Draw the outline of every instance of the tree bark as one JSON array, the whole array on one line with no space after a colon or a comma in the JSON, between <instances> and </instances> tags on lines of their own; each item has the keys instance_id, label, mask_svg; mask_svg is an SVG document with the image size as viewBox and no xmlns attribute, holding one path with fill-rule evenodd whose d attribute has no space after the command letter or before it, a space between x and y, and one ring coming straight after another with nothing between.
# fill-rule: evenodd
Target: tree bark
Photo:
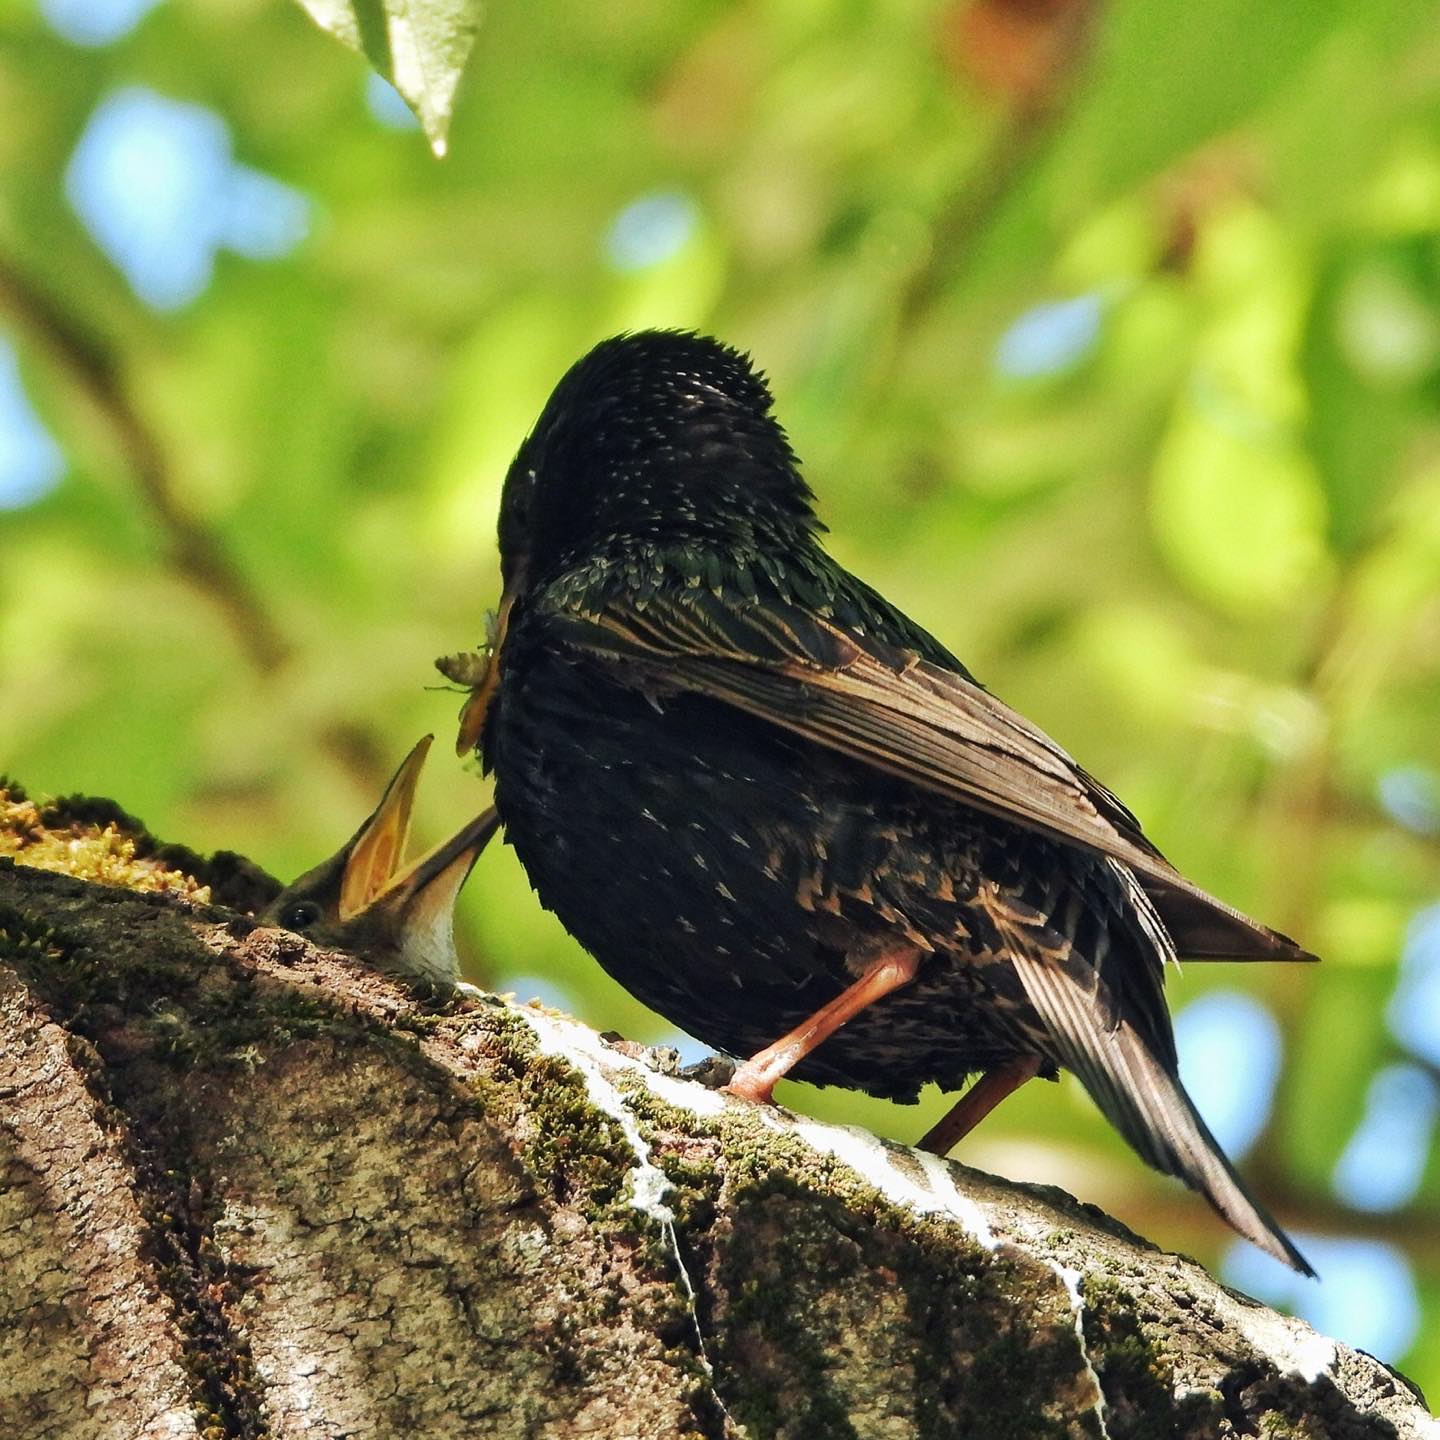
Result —
<instances>
[{"instance_id":1,"label":"tree bark","mask_svg":"<svg viewBox=\"0 0 1440 1440\"><path fill-rule=\"evenodd\" d=\"M491 998L429 1002L342 956L221 909L0 863L0 1437L131 1437L594 1437L598 1439L1007 1437L1440 1437L1417 1391L1389 1368L1218 1286L1196 1263L1160 1252L1061 1192L1014 1185L848 1130L734 1101L667 1072L664 1056L603 1039L554 1012Z\"/></svg>"}]
</instances>

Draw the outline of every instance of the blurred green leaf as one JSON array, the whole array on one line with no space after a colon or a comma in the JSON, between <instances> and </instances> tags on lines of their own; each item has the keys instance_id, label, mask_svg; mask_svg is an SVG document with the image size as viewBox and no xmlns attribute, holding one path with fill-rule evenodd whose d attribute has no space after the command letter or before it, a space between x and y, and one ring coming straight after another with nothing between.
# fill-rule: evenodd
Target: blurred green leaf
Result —
<instances>
[{"instance_id":1,"label":"blurred green leaf","mask_svg":"<svg viewBox=\"0 0 1440 1440\"><path fill-rule=\"evenodd\" d=\"M1065 142L1072 164L1081 155L1090 161L1083 181L1107 197L1242 119L1251 110L1270 101L1330 31L1346 8L1342 0L1319 0L1302 8L1260 9L1241 0L1219 0L1203 7L1124 0L1111 8L1098 44L1093 73Z\"/></svg>"},{"instance_id":2,"label":"blurred green leaf","mask_svg":"<svg viewBox=\"0 0 1440 1440\"><path fill-rule=\"evenodd\" d=\"M1282 438L1258 432L1224 407L1223 400L1206 397L1201 404L1183 404L1156 456L1153 501L1157 536L1178 573L1201 594L1238 611L1285 606L1323 574L1325 507L1313 467L1304 452Z\"/></svg>"}]
</instances>

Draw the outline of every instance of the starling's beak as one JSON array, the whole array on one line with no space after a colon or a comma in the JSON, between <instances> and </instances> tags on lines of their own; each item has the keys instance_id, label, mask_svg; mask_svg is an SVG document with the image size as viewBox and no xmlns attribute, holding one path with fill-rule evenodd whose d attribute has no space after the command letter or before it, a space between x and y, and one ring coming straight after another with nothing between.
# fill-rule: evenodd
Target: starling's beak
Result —
<instances>
[{"instance_id":1,"label":"starling's beak","mask_svg":"<svg viewBox=\"0 0 1440 1440\"><path fill-rule=\"evenodd\" d=\"M453 916L458 894L477 859L499 826L498 816L492 807L434 849L397 873L372 901L355 925L371 934L385 937L393 953L387 965L407 975L452 986L460 973L453 939Z\"/></svg>"},{"instance_id":2,"label":"starling's beak","mask_svg":"<svg viewBox=\"0 0 1440 1440\"><path fill-rule=\"evenodd\" d=\"M338 919L344 923L370 906L380 894L392 884L406 847L419 777L434 737L428 734L414 746L388 785L377 807L346 848L338 905Z\"/></svg>"},{"instance_id":3,"label":"starling's beak","mask_svg":"<svg viewBox=\"0 0 1440 1440\"><path fill-rule=\"evenodd\" d=\"M502 598L494 633L489 642L488 665L479 683L474 686L460 713L460 727L456 747L457 754L464 757L474 750L482 735L488 710L499 682L501 656L511 614L520 586L518 575L506 588Z\"/></svg>"}]
</instances>

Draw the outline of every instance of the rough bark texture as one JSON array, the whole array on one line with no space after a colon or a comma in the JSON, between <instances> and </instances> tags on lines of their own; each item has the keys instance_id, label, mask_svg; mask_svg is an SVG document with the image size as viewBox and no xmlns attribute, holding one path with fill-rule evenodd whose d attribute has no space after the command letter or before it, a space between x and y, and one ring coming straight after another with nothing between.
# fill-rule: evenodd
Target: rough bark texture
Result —
<instances>
[{"instance_id":1,"label":"rough bark texture","mask_svg":"<svg viewBox=\"0 0 1440 1440\"><path fill-rule=\"evenodd\" d=\"M985 1437L1440 1436L1416 1391L1386 1367L1221 1288L1196 1264L1158 1251L1061 1193L1014 1186L850 1131L755 1109L665 1073L662 1061L545 1011L490 999L430 1005L348 959L194 901L103 886L0 861L0 1436L103 1440L121 1437L752 1437Z\"/></svg>"}]
</instances>

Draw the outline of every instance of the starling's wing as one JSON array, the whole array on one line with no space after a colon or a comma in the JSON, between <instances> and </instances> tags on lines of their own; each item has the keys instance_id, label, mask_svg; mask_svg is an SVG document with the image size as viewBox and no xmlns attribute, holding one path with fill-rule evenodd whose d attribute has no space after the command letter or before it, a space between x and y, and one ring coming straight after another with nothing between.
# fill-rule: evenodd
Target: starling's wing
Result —
<instances>
[{"instance_id":1,"label":"starling's wing","mask_svg":"<svg viewBox=\"0 0 1440 1440\"><path fill-rule=\"evenodd\" d=\"M973 681L902 650L840 628L810 613L768 601L734 601L698 589L637 600L617 598L597 612L558 609L546 616L548 630L562 644L609 668L617 679L655 693L690 691L709 695L815 742L926 789L1117 860L1136 871L1182 954L1192 958L1311 959L1300 947L1209 895L1179 874L1144 836L1133 814L1042 732Z\"/></svg>"},{"instance_id":2,"label":"starling's wing","mask_svg":"<svg viewBox=\"0 0 1440 1440\"><path fill-rule=\"evenodd\" d=\"M1040 912L1030 911L1013 896L982 890L981 899L1007 943L1006 949L1029 1002L1044 1024L1050 1057L1076 1074L1102 1111L1148 1164L1201 1192L1234 1229L1268 1253L1307 1276L1315 1272L1235 1172L1186 1093L1176 1073L1172 1049L1162 1054L1146 1035L1143 1013L1128 1014L1109 990L1102 972L1069 948Z\"/></svg>"}]
</instances>

